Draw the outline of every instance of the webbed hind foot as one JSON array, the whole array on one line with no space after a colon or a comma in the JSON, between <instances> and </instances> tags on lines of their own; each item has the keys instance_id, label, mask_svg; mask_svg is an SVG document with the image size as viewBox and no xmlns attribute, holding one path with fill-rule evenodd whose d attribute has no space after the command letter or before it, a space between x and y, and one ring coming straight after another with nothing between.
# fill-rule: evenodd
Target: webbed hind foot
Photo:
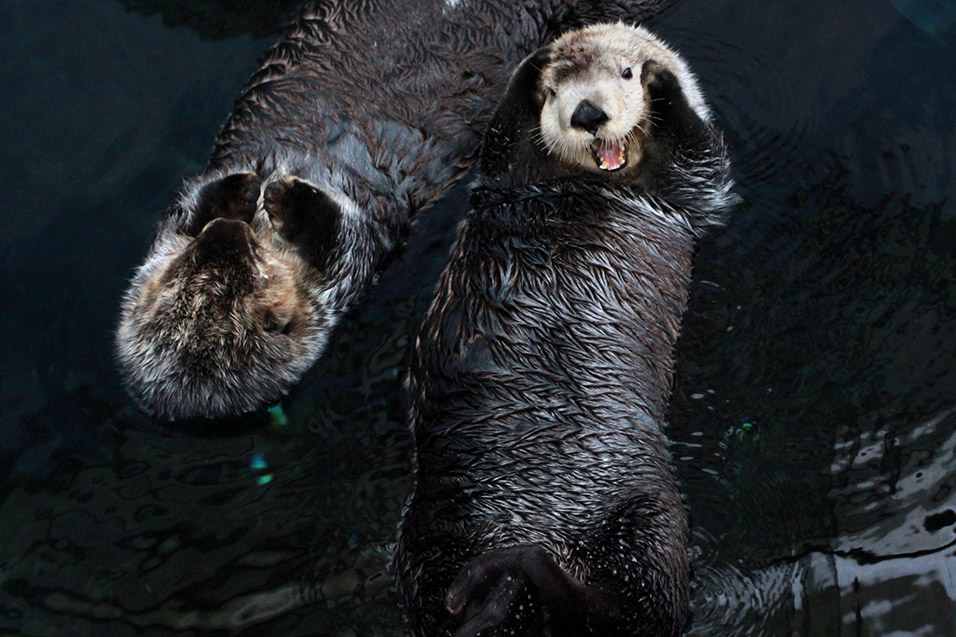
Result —
<instances>
[{"instance_id":1,"label":"webbed hind foot","mask_svg":"<svg viewBox=\"0 0 956 637\"><path fill-rule=\"evenodd\" d=\"M512 634L549 635L554 637L595 634L609 635L621 618L614 598L582 584L567 574L548 552L538 545L521 545L488 552L469 561L446 592L446 607L451 614L462 618L464 622L455 633L455 637L471 637Z\"/></svg>"}]
</instances>

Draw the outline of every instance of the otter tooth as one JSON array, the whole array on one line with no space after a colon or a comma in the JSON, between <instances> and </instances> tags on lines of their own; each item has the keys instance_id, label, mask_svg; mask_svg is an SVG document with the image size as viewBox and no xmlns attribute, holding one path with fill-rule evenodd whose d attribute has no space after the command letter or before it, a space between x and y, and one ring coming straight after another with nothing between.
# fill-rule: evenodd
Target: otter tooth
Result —
<instances>
[{"instance_id":1,"label":"otter tooth","mask_svg":"<svg viewBox=\"0 0 956 637\"><path fill-rule=\"evenodd\" d=\"M596 140L597 144L596 147L592 146L592 153L599 168L606 171L615 171L624 167L627 162L627 146L621 141L609 142L605 140ZM613 164L611 153L616 151L616 155L613 159Z\"/></svg>"}]
</instances>

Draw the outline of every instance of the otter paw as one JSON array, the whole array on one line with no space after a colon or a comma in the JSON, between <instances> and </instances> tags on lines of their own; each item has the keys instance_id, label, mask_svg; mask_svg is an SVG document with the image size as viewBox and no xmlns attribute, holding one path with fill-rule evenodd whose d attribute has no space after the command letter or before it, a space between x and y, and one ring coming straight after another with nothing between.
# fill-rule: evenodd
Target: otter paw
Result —
<instances>
[{"instance_id":1,"label":"otter paw","mask_svg":"<svg viewBox=\"0 0 956 637\"><path fill-rule=\"evenodd\" d=\"M671 139L680 146L700 144L706 137L706 124L689 104L679 80L673 72L654 60L648 60L643 65L641 78L650 98L654 135L659 138Z\"/></svg>"},{"instance_id":2,"label":"otter paw","mask_svg":"<svg viewBox=\"0 0 956 637\"><path fill-rule=\"evenodd\" d=\"M264 195L264 207L275 230L283 239L297 247L316 266L326 265L337 239L341 209L324 191L293 175L267 185Z\"/></svg>"},{"instance_id":3,"label":"otter paw","mask_svg":"<svg viewBox=\"0 0 956 637\"><path fill-rule=\"evenodd\" d=\"M251 223L257 208L262 185L261 181L256 173L238 173L226 177L221 180L222 187L228 191L231 195L228 199L226 206L226 217L243 221L247 223Z\"/></svg>"},{"instance_id":4,"label":"otter paw","mask_svg":"<svg viewBox=\"0 0 956 637\"><path fill-rule=\"evenodd\" d=\"M455 633L455 637L475 637L506 629L522 634L534 627L539 630L547 628L553 636L577 634L586 613L581 596L574 582L544 549L537 545L524 545L491 551L471 560L462 570L446 593L446 607L451 614L462 618L464 622Z\"/></svg>"},{"instance_id":5,"label":"otter paw","mask_svg":"<svg viewBox=\"0 0 956 637\"><path fill-rule=\"evenodd\" d=\"M642 67L641 78L642 83L651 95L652 99L673 99L683 94L679 81L673 72L654 60L647 60Z\"/></svg>"},{"instance_id":6,"label":"otter paw","mask_svg":"<svg viewBox=\"0 0 956 637\"><path fill-rule=\"evenodd\" d=\"M644 63L641 78L650 98L652 111L660 118L669 116L681 118L692 117L696 120L700 120L693 111L687 101L679 80L674 73L662 65L653 60L649 60Z\"/></svg>"},{"instance_id":7,"label":"otter paw","mask_svg":"<svg viewBox=\"0 0 956 637\"><path fill-rule=\"evenodd\" d=\"M231 219L251 223L257 208L259 195L261 190L261 182L257 174L249 172L232 174L207 184L200 190L198 201L189 230L190 234L196 235L211 221L218 218Z\"/></svg>"},{"instance_id":8,"label":"otter paw","mask_svg":"<svg viewBox=\"0 0 956 637\"><path fill-rule=\"evenodd\" d=\"M296 242L308 228L311 218L316 213L321 213L321 209L327 205L335 205L324 193L307 182L296 177L291 176L271 183L267 186L264 195L264 208L274 228L283 238L292 243Z\"/></svg>"}]
</instances>

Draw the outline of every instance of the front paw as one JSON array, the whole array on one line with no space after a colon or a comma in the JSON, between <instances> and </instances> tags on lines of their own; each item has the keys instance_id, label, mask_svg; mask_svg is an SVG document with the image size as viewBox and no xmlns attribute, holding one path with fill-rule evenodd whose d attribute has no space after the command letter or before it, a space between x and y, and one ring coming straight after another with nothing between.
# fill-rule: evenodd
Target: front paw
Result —
<instances>
[{"instance_id":1,"label":"front paw","mask_svg":"<svg viewBox=\"0 0 956 637\"><path fill-rule=\"evenodd\" d=\"M256 211L261 187L261 181L256 173L245 172L232 174L206 184L200 190L189 233L195 236L211 221L218 218L230 219L251 223Z\"/></svg>"},{"instance_id":2,"label":"front paw","mask_svg":"<svg viewBox=\"0 0 956 637\"><path fill-rule=\"evenodd\" d=\"M310 223L324 214L326 207L336 205L322 191L302 179L292 176L288 176L267 186L264 195L264 208L275 230L285 239L291 243L295 243L307 233Z\"/></svg>"},{"instance_id":3,"label":"front paw","mask_svg":"<svg viewBox=\"0 0 956 637\"><path fill-rule=\"evenodd\" d=\"M666 100L672 102L682 97L683 93L679 81L674 73L655 60L647 60L642 67L641 82L649 94L652 101Z\"/></svg>"},{"instance_id":4,"label":"front paw","mask_svg":"<svg viewBox=\"0 0 956 637\"><path fill-rule=\"evenodd\" d=\"M661 144L675 144L679 148L691 148L708 143L708 124L703 120L701 115L689 102L685 90L676 74L668 68L652 59L643 64L641 79L649 98L650 118L652 125L652 136Z\"/></svg>"},{"instance_id":5,"label":"front paw","mask_svg":"<svg viewBox=\"0 0 956 637\"><path fill-rule=\"evenodd\" d=\"M586 613L576 584L543 548L537 545L522 545L488 552L470 561L462 570L447 591L446 607L452 615L462 618L464 622L455 633L455 637L476 637L480 635L493 635L513 631L517 634L577 635Z\"/></svg>"},{"instance_id":6,"label":"front paw","mask_svg":"<svg viewBox=\"0 0 956 637\"><path fill-rule=\"evenodd\" d=\"M240 220L246 223L251 223L257 209L262 185L257 173L248 172L230 175L222 179L220 183L224 192L223 211L223 217Z\"/></svg>"},{"instance_id":7,"label":"front paw","mask_svg":"<svg viewBox=\"0 0 956 637\"><path fill-rule=\"evenodd\" d=\"M315 265L320 266L326 263L337 241L341 210L338 204L329 197L324 191L297 177L288 176L268 185L264 194L264 208L275 231L284 239L298 248Z\"/></svg>"},{"instance_id":8,"label":"front paw","mask_svg":"<svg viewBox=\"0 0 956 637\"><path fill-rule=\"evenodd\" d=\"M687 125L691 122L681 121L689 118L695 122L700 122L700 118L690 105L680 81L674 72L654 60L649 60L644 63L641 76L643 84L650 98L651 110L657 118L658 123L664 123L673 126Z\"/></svg>"}]
</instances>

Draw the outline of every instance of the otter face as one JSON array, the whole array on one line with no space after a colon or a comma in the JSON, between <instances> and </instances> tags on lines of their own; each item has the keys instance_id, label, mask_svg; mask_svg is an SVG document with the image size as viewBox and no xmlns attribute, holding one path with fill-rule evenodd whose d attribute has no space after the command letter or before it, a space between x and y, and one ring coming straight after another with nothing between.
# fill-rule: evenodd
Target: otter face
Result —
<instances>
[{"instance_id":1,"label":"otter face","mask_svg":"<svg viewBox=\"0 0 956 637\"><path fill-rule=\"evenodd\" d=\"M643 142L649 137L651 124L649 99L644 84L646 62L655 62L672 71L679 80L692 106L706 122L710 117L692 74L683 61L652 34L644 29L617 24L602 24L569 33L550 45L550 60L541 72L538 93L540 107L540 137L548 152L569 166L592 172L615 171L639 164Z\"/></svg>"},{"instance_id":2,"label":"otter face","mask_svg":"<svg viewBox=\"0 0 956 637\"><path fill-rule=\"evenodd\" d=\"M255 196L247 196L238 214L227 205L239 186L224 188L221 180L205 187L223 191L213 193L216 204L210 214L202 194L188 224L160 239L152 256L139 271L124 301L116 341L119 365L131 394L146 412L167 420L200 416L217 417L250 411L282 396L310 366L324 346L333 317L323 296L322 273L309 258L317 255L305 254L276 231L276 227L296 228L299 233L305 232L311 250L321 243L297 225L276 200L284 182L270 185L265 208L257 212L260 185L256 177L246 175L240 187L254 189ZM206 213L215 217L205 222Z\"/></svg>"}]
</instances>

